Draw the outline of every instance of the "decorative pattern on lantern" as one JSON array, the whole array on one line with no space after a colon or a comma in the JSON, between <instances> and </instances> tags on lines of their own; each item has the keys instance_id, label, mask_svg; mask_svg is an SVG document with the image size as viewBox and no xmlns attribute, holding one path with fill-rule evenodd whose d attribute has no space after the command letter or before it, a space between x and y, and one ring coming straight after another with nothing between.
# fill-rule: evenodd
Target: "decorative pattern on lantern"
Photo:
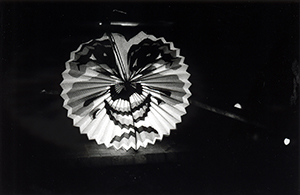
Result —
<instances>
[{"instance_id":1,"label":"decorative pattern on lantern","mask_svg":"<svg viewBox=\"0 0 300 195\"><path fill-rule=\"evenodd\" d=\"M189 104L188 99L191 94L189 88L191 84L188 80L190 75L187 71L188 66L184 62L184 57L180 56L179 49L175 48L172 42L166 42L164 38L158 38L141 32L127 41L121 34L113 33L106 33L100 38L81 44L77 50L72 52L70 60L66 62L66 70L62 73L63 79L61 86L63 90L61 94L64 100L63 106L68 110L68 117L72 118L74 126L79 127L82 134L86 134L90 140L94 139L99 144L105 144L106 147L113 147L117 149L123 148L127 150L131 148L138 150L141 146L146 147L148 143L154 144L156 140L162 140L164 135L169 135L171 130L176 128L176 124L181 122L181 116L187 113L185 109Z\"/></svg>"}]
</instances>

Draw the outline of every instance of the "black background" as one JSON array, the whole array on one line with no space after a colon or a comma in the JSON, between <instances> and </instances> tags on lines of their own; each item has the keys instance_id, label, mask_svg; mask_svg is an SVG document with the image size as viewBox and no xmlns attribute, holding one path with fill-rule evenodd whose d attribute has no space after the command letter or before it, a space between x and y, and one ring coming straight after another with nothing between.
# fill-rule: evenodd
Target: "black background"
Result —
<instances>
[{"instance_id":1,"label":"black background","mask_svg":"<svg viewBox=\"0 0 300 195\"><path fill-rule=\"evenodd\" d=\"M292 105L290 99L294 90L292 64L299 64L299 3L224 3L168 2L164 3L136 2L121 3L71 2L42 3L2 2L1 7L1 87L2 91L1 118L1 188L3 193L26 193L49 194L69 193L80 194L122 193L173 194L299 194L298 162L299 130L298 101ZM188 114L183 117L183 121L167 140L174 140L188 147L190 151L190 158L179 163L165 163L125 166L111 166L103 168L87 167L67 168L70 166L57 158L58 154L63 155L66 149L89 142L85 135L80 135L66 116L66 111L62 106L61 89L59 85L62 80L61 74L65 68L64 64L69 58L70 52L75 50L82 43L101 36L109 27L111 31L122 33L129 37L142 30L157 37L163 37L179 48L189 67L192 94L191 101L196 101L244 116L255 123L249 124L201 109L192 103L187 109ZM99 26L98 22L129 21L142 23L140 27L115 27ZM237 101L244 108L240 110L232 108ZM285 146L282 141L287 137L291 139L290 145ZM45 89L47 94L41 93Z\"/></svg>"}]
</instances>

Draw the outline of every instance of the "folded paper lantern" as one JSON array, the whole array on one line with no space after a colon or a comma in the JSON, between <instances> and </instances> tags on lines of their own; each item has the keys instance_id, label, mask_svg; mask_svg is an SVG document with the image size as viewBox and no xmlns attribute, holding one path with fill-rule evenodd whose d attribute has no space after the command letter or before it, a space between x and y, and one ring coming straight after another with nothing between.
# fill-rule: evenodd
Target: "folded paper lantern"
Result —
<instances>
[{"instance_id":1,"label":"folded paper lantern","mask_svg":"<svg viewBox=\"0 0 300 195\"><path fill-rule=\"evenodd\" d=\"M184 62L184 57L180 56L179 49L175 48L171 42L166 42L164 38L159 38L140 32L128 41L121 34L113 33L106 33L100 38L81 44L79 48L75 51L71 52L71 59L66 62L66 70L62 73L63 79L61 85L63 89L61 95L64 100L64 106L68 111L68 117L72 118L74 125L80 128L80 132L87 135L89 139L95 139L98 144L105 144L106 148L112 146L118 149L123 148L127 150L131 148L136 149L140 147L146 147L148 143L154 144L156 140L162 140L164 135L169 135L171 129L176 129L176 124L181 122L181 116L186 113L185 108L189 105L188 98L191 94L189 88L191 84L188 80L190 75L187 71L188 66Z\"/></svg>"}]
</instances>

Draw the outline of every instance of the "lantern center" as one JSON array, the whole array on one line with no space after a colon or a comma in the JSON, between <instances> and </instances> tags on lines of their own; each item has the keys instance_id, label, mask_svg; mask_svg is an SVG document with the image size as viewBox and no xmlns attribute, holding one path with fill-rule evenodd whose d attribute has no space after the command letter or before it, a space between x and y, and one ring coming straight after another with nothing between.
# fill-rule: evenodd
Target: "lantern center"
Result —
<instances>
[{"instance_id":1,"label":"lantern center","mask_svg":"<svg viewBox=\"0 0 300 195\"><path fill-rule=\"evenodd\" d=\"M111 90L113 95L113 99L115 100L120 98L129 101L129 97L133 94L136 93L141 94L142 92L142 88L140 84L135 82L127 81L127 80L117 85L113 85L115 86L111 88Z\"/></svg>"}]
</instances>

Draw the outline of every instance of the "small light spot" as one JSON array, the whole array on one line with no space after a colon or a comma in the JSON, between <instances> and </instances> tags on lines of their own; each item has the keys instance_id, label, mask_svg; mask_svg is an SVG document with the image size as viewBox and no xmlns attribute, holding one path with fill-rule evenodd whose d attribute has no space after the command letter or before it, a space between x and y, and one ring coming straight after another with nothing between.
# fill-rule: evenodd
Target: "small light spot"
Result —
<instances>
[{"instance_id":1,"label":"small light spot","mask_svg":"<svg viewBox=\"0 0 300 195\"><path fill-rule=\"evenodd\" d=\"M158 59L162 58L161 54L159 54L156 59Z\"/></svg>"},{"instance_id":2,"label":"small light spot","mask_svg":"<svg viewBox=\"0 0 300 195\"><path fill-rule=\"evenodd\" d=\"M289 138L285 138L284 140L284 144L287 145L291 144L290 143L290 139Z\"/></svg>"},{"instance_id":3,"label":"small light spot","mask_svg":"<svg viewBox=\"0 0 300 195\"><path fill-rule=\"evenodd\" d=\"M102 22L99 22L99 25L102 25Z\"/></svg>"},{"instance_id":4,"label":"small light spot","mask_svg":"<svg viewBox=\"0 0 300 195\"><path fill-rule=\"evenodd\" d=\"M91 60L96 60L95 56L92 54L90 57Z\"/></svg>"},{"instance_id":5,"label":"small light spot","mask_svg":"<svg viewBox=\"0 0 300 195\"><path fill-rule=\"evenodd\" d=\"M237 102L234 106L235 108L242 109L242 106L238 103Z\"/></svg>"}]
</instances>

